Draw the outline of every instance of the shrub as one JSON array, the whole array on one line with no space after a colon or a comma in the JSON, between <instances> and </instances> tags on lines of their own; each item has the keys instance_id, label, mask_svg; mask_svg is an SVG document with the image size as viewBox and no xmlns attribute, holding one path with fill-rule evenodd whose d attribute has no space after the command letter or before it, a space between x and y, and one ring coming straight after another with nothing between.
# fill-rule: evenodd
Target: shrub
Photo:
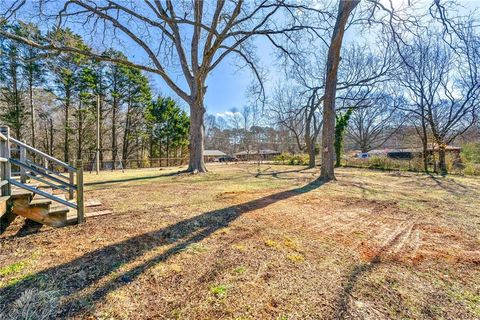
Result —
<instances>
[{"instance_id":1,"label":"shrub","mask_svg":"<svg viewBox=\"0 0 480 320\"><path fill-rule=\"evenodd\" d=\"M279 155L274 158L274 162L277 164L299 165L304 165L308 164L309 160L309 158L307 154L298 154L294 155L286 153L282 153L284 154Z\"/></svg>"},{"instance_id":2,"label":"shrub","mask_svg":"<svg viewBox=\"0 0 480 320\"><path fill-rule=\"evenodd\" d=\"M462 172L466 175L479 176L480 176L480 164L472 163L467 163L464 168Z\"/></svg>"},{"instance_id":3,"label":"shrub","mask_svg":"<svg viewBox=\"0 0 480 320\"><path fill-rule=\"evenodd\" d=\"M467 143L462 146L461 157L462 161L465 163L471 163L480 164L480 142L475 142L477 143Z\"/></svg>"}]
</instances>

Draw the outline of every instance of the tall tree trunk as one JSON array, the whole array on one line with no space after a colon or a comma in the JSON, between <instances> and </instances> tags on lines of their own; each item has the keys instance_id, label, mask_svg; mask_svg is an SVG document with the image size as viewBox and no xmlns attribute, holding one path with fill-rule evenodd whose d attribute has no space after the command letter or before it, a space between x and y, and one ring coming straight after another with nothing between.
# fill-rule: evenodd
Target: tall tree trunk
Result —
<instances>
[{"instance_id":1,"label":"tall tree trunk","mask_svg":"<svg viewBox=\"0 0 480 320\"><path fill-rule=\"evenodd\" d=\"M29 99L31 118L30 117L31 123L30 121L31 128L31 146L35 148L35 116L33 98L33 82L32 75L30 75L29 78Z\"/></svg>"},{"instance_id":2,"label":"tall tree trunk","mask_svg":"<svg viewBox=\"0 0 480 320\"><path fill-rule=\"evenodd\" d=\"M167 167L170 165L170 142L168 138L168 136L167 134L166 147Z\"/></svg>"},{"instance_id":3,"label":"tall tree trunk","mask_svg":"<svg viewBox=\"0 0 480 320\"><path fill-rule=\"evenodd\" d=\"M446 164L446 148L445 144L441 143L438 144L439 156L439 167L441 175L443 176L447 175L448 172ZM435 151L436 150L432 151L435 152Z\"/></svg>"},{"instance_id":4,"label":"tall tree trunk","mask_svg":"<svg viewBox=\"0 0 480 320\"><path fill-rule=\"evenodd\" d=\"M422 112L422 141L423 155L422 153L423 158L424 172L427 173L429 172L428 159L428 136L426 123Z\"/></svg>"},{"instance_id":5,"label":"tall tree trunk","mask_svg":"<svg viewBox=\"0 0 480 320\"><path fill-rule=\"evenodd\" d=\"M12 77L13 95L13 100L15 111L14 129L16 137L16 139L22 141L21 128L23 124L21 120L22 117L21 102L20 94L18 86L17 61L11 61L11 73ZM9 58L14 59L12 56Z\"/></svg>"},{"instance_id":6,"label":"tall tree trunk","mask_svg":"<svg viewBox=\"0 0 480 320\"><path fill-rule=\"evenodd\" d=\"M52 155L53 157L54 147L53 149L54 143L54 131L53 118L49 118L48 121L49 121L50 129L50 150L49 148L50 155Z\"/></svg>"},{"instance_id":7,"label":"tall tree trunk","mask_svg":"<svg viewBox=\"0 0 480 320\"><path fill-rule=\"evenodd\" d=\"M103 148L103 119L103 97L104 96L100 95L100 100L99 110L100 108L99 115L100 115L99 124L100 124L99 129L100 133L99 138L99 155L100 165L103 166L104 153Z\"/></svg>"},{"instance_id":8,"label":"tall tree trunk","mask_svg":"<svg viewBox=\"0 0 480 320\"><path fill-rule=\"evenodd\" d=\"M131 123L131 116L130 111L131 108L130 97L128 102L127 109L125 127L123 141L122 155L122 159L125 160L128 158L129 144L130 127Z\"/></svg>"},{"instance_id":9,"label":"tall tree trunk","mask_svg":"<svg viewBox=\"0 0 480 320\"><path fill-rule=\"evenodd\" d=\"M111 141L112 145L111 144L112 150L112 155L113 167L115 164L117 157L117 120L118 100L115 94L113 98L112 111L112 137Z\"/></svg>"},{"instance_id":10,"label":"tall tree trunk","mask_svg":"<svg viewBox=\"0 0 480 320\"><path fill-rule=\"evenodd\" d=\"M64 161L65 163L69 163L69 129L70 131L69 124L70 99L67 95L65 103L65 119L64 142Z\"/></svg>"},{"instance_id":11,"label":"tall tree trunk","mask_svg":"<svg viewBox=\"0 0 480 320\"><path fill-rule=\"evenodd\" d=\"M315 145L314 140L309 133L305 133L305 138L304 136L307 152L308 152L309 160L308 168L314 168L315 166L316 158L315 149Z\"/></svg>"},{"instance_id":12,"label":"tall tree trunk","mask_svg":"<svg viewBox=\"0 0 480 320\"><path fill-rule=\"evenodd\" d=\"M203 99L194 99L190 104L190 133L189 156L189 165L187 171L195 173L202 173L207 171L204 161L203 153L204 149L204 135L205 131L204 122L204 115L206 111L203 104Z\"/></svg>"},{"instance_id":13,"label":"tall tree trunk","mask_svg":"<svg viewBox=\"0 0 480 320\"><path fill-rule=\"evenodd\" d=\"M83 147L83 118L82 107L82 103L80 100L79 104L77 118L77 133L78 137L77 154L77 159L81 160L82 159L83 159L82 155Z\"/></svg>"},{"instance_id":14,"label":"tall tree trunk","mask_svg":"<svg viewBox=\"0 0 480 320\"><path fill-rule=\"evenodd\" d=\"M43 145L44 145L44 150L48 151L46 152L48 153L50 149L49 132L49 126L48 119L46 119L44 123L44 129L45 137Z\"/></svg>"},{"instance_id":15,"label":"tall tree trunk","mask_svg":"<svg viewBox=\"0 0 480 320\"><path fill-rule=\"evenodd\" d=\"M340 53L346 24L351 13L355 7L359 4L360 0L340 0L338 10L336 21L332 36L327 58L326 78L325 85L322 136L322 150L321 179L327 181L335 179L334 171L335 157L334 143L335 129L335 104L337 80L338 68L340 60Z\"/></svg>"}]
</instances>

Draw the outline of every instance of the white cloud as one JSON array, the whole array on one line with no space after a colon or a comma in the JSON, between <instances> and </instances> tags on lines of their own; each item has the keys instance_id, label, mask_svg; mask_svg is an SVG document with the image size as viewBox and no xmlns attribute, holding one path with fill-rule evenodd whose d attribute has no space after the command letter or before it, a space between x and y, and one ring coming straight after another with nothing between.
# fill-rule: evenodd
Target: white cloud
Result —
<instances>
[{"instance_id":1,"label":"white cloud","mask_svg":"<svg viewBox=\"0 0 480 320\"><path fill-rule=\"evenodd\" d=\"M236 115L241 115L240 112L236 112L226 111L224 112L219 112L215 114L217 117L221 117L227 119L235 116Z\"/></svg>"}]
</instances>

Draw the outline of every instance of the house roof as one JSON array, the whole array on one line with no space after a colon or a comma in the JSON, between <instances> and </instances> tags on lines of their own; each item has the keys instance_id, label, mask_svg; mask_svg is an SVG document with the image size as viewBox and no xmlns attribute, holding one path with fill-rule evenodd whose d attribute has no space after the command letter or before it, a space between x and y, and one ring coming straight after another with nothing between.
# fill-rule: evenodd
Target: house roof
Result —
<instances>
[{"instance_id":1,"label":"house roof","mask_svg":"<svg viewBox=\"0 0 480 320\"><path fill-rule=\"evenodd\" d=\"M384 149L377 149L371 150L366 153L371 154L385 154L393 152L414 152L412 153L419 152L423 152L423 148L401 148L397 149L393 148L386 148ZM445 147L446 152L447 151L461 151L461 148L459 147L449 145ZM433 150L438 151L438 145L434 143L434 147L433 149L430 145L427 149L428 151L432 151ZM362 153L359 151L357 151L357 153Z\"/></svg>"},{"instance_id":2,"label":"house roof","mask_svg":"<svg viewBox=\"0 0 480 320\"><path fill-rule=\"evenodd\" d=\"M227 154L219 150L204 150L204 156L226 156Z\"/></svg>"},{"instance_id":3,"label":"house roof","mask_svg":"<svg viewBox=\"0 0 480 320\"><path fill-rule=\"evenodd\" d=\"M248 155L246 154L252 155L259 154L263 155L274 154L280 154L280 152L274 150L268 149L263 149L265 150L261 150L243 151L235 153L235 155Z\"/></svg>"}]
</instances>

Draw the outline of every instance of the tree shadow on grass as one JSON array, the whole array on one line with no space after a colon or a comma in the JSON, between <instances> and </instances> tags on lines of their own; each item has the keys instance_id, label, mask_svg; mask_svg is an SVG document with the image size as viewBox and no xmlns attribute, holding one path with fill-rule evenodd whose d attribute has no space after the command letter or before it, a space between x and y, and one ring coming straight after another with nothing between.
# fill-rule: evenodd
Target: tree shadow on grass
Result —
<instances>
[{"instance_id":1,"label":"tree shadow on grass","mask_svg":"<svg viewBox=\"0 0 480 320\"><path fill-rule=\"evenodd\" d=\"M105 180L101 181L85 183L85 186L103 185L104 184L118 183L135 181L144 180L150 180L159 178L164 177L169 177L178 175L187 174L187 170L181 170L183 171L178 171L160 174L152 176L139 177L135 177L120 179Z\"/></svg>"},{"instance_id":2,"label":"tree shadow on grass","mask_svg":"<svg viewBox=\"0 0 480 320\"><path fill-rule=\"evenodd\" d=\"M79 315L110 292L131 282L149 268L165 260L183 250L190 244L203 240L216 231L227 226L242 215L251 211L263 208L280 201L309 192L323 185L323 181L315 180L304 186L294 189L284 191L244 203L207 212L197 216L179 222L164 228L127 239L123 241L103 247L88 253L70 262L59 265L31 275L27 278L0 289L0 295L3 307L10 305L14 301L18 299L25 290L45 287L49 290L57 291L67 298L60 304L58 316L62 317ZM138 257L153 250L166 245L172 246L164 252L153 257L125 272L117 272L122 265L132 262ZM90 287L110 275L114 277L95 287Z\"/></svg>"},{"instance_id":3,"label":"tree shadow on grass","mask_svg":"<svg viewBox=\"0 0 480 320\"><path fill-rule=\"evenodd\" d=\"M368 261L356 265L349 274L345 284L339 294L337 302L335 319L350 319L349 310L349 301L353 298L352 293L354 292L359 281L364 277L375 270L382 263L382 259L387 252L396 245L401 237L405 235L408 229L403 229L392 238L376 252L374 256Z\"/></svg>"},{"instance_id":4,"label":"tree shadow on grass","mask_svg":"<svg viewBox=\"0 0 480 320\"><path fill-rule=\"evenodd\" d=\"M459 183L452 179L448 179L445 177L439 177L433 174L428 174L428 175L439 187L448 192L455 195L463 195L468 194L469 190L465 185Z\"/></svg>"},{"instance_id":5,"label":"tree shadow on grass","mask_svg":"<svg viewBox=\"0 0 480 320\"><path fill-rule=\"evenodd\" d=\"M259 170L258 171L255 175L255 179L263 176L267 176L279 179L283 179L285 180L292 179L296 179L294 178L282 178L278 175L284 174L295 173L306 171L313 168L306 167L298 169L279 171L274 171L268 172L268 170L272 168L271 167L267 167L263 172Z\"/></svg>"}]
</instances>

